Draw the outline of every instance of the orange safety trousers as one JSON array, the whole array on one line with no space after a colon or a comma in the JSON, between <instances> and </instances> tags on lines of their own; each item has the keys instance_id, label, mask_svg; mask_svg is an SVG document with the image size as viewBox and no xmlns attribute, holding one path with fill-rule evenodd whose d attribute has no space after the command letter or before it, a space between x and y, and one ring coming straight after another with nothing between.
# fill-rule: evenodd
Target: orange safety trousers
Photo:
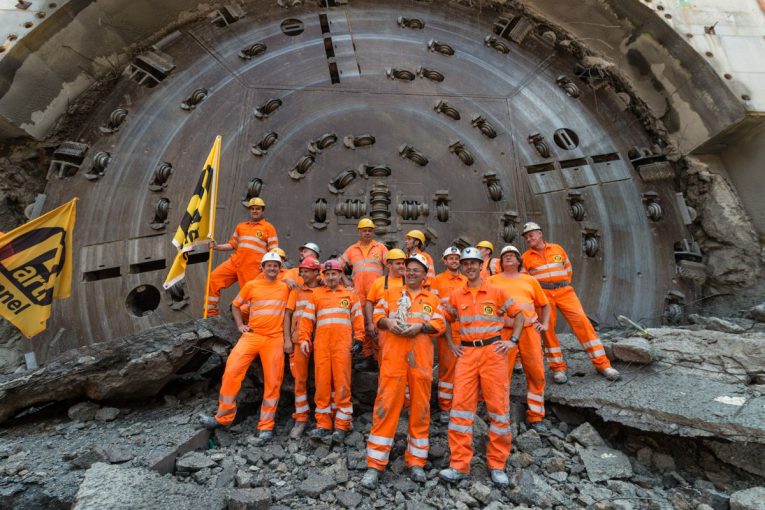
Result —
<instances>
[{"instance_id":1,"label":"orange safety trousers","mask_svg":"<svg viewBox=\"0 0 765 510\"><path fill-rule=\"evenodd\" d=\"M347 431L351 429L353 410L351 398L351 334L332 336L326 335L317 335L313 345L314 349L315 393L315 417L317 428L332 430L334 415L334 429Z\"/></svg>"},{"instance_id":2,"label":"orange safety trousers","mask_svg":"<svg viewBox=\"0 0 765 510\"><path fill-rule=\"evenodd\" d=\"M232 350L228 358L222 380L216 419L221 425L228 426L233 422L236 414L236 397L249 367L256 358L260 357L264 374L264 390L259 419L257 426L258 430L273 430L284 370L284 340L281 332L277 335L267 336L253 332L248 332L243 334Z\"/></svg>"},{"instance_id":3,"label":"orange safety trousers","mask_svg":"<svg viewBox=\"0 0 765 510\"><path fill-rule=\"evenodd\" d=\"M545 356L552 371L563 371L567 369L563 356L559 340L555 332L557 317L556 309L560 311L568 323L593 364L599 370L611 367L604 348L586 314L577 295L571 286L558 289L551 290L545 289L544 291L550 303L550 316L548 329L543 336Z\"/></svg>"},{"instance_id":4,"label":"orange safety trousers","mask_svg":"<svg viewBox=\"0 0 765 510\"><path fill-rule=\"evenodd\" d=\"M410 406L407 435L407 447L405 453L405 462L408 467L418 466L423 467L427 461L429 445L430 403L434 351L432 339L424 334L411 339L389 334L382 347L378 391L374 406L372 426L367 445L367 463L370 468L383 470L387 464L399 421L401 411L405 403L405 389L408 385L410 397Z\"/></svg>"},{"instance_id":5,"label":"orange safety trousers","mask_svg":"<svg viewBox=\"0 0 765 510\"><path fill-rule=\"evenodd\" d=\"M525 326L523 330L518 344L508 352L508 372L510 381L512 381L513 370L520 350L520 359L526 379L527 389L527 421L530 423L542 421L545 415L544 400L545 377L542 344L540 333L535 330L533 326Z\"/></svg>"},{"instance_id":6,"label":"orange safety trousers","mask_svg":"<svg viewBox=\"0 0 765 510\"><path fill-rule=\"evenodd\" d=\"M214 269L210 276L210 284L207 302L207 307L208 317L219 315L219 306L221 291L238 282L240 289L244 288L245 284L249 281L257 277L260 273L261 269L259 264L243 264L239 266L230 258Z\"/></svg>"},{"instance_id":7,"label":"orange safety trousers","mask_svg":"<svg viewBox=\"0 0 765 510\"><path fill-rule=\"evenodd\" d=\"M455 371L457 359L451 351L445 336L439 336L436 341L438 360L438 401L440 410L446 412L451 410L453 400ZM459 337L456 333L456 328L452 328L452 336L455 343L459 343Z\"/></svg>"},{"instance_id":8,"label":"orange safety trousers","mask_svg":"<svg viewBox=\"0 0 765 510\"><path fill-rule=\"evenodd\" d=\"M297 422L307 422L310 410L307 395L308 370L309 370L310 355L305 355L296 343L293 347L293 352L289 354L289 361L290 371L294 380L295 410L291 417Z\"/></svg>"},{"instance_id":9,"label":"orange safety trousers","mask_svg":"<svg viewBox=\"0 0 765 510\"><path fill-rule=\"evenodd\" d=\"M511 437L509 411L509 396L508 355L495 352L496 344L477 347L463 347L463 355L457 359L455 374L454 395L448 428L448 441L451 454L450 467L462 473L469 473L471 460L474 452L472 429L478 402L479 390L483 392L489 421L488 444L486 450L488 467L492 470L504 470L511 447Z\"/></svg>"}]
</instances>

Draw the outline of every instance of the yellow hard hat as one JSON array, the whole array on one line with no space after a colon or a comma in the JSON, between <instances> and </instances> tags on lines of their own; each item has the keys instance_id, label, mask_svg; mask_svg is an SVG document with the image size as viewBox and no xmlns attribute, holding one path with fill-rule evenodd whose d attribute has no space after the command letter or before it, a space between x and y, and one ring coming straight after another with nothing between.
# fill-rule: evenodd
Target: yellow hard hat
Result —
<instances>
[{"instance_id":1,"label":"yellow hard hat","mask_svg":"<svg viewBox=\"0 0 765 510\"><path fill-rule=\"evenodd\" d=\"M254 197L249 200L247 204L247 207L259 206L265 208L265 203L262 198L258 197Z\"/></svg>"},{"instance_id":2,"label":"yellow hard hat","mask_svg":"<svg viewBox=\"0 0 765 510\"><path fill-rule=\"evenodd\" d=\"M282 249L278 247L271 251L277 252L276 253L283 259L281 260L285 260L287 259L287 255L285 251Z\"/></svg>"},{"instance_id":3,"label":"yellow hard hat","mask_svg":"<svg viewBox=\"0 0 765 510\"><path fill-rule=\"evenodd\" d=\"M406 254L400 249L396 248L389 250L385 261L402 260L406 259Z\"/></svg>"},{"instance_id":4,"label":"yellow hard hat","mask_svg":"<svg viewBox=\"0 0 765 510\"><path fill-rule=\"evenodd\" d=\"M426 239L425 236L423 232L415 229L416 230L410 230L406 235L406 237L410 237L418 240L422 243L423 247L426 243Z\"/></svg>"},{"instance_id":5,"label":"yellow hard hat","mask_svg":"<svg viewBox=\"0 0 765 510\"><path fill-rule=\"evenodd\" d=\"M481 247L489 249L492 253L494 252L494 248L493 244L489 241L482 241L478 243L477 243L476 247Z\"/></svg>"},{"instance_id":6,"label":"yellow hard hat","mask_svg":"<svg viewBox=\"0 0 765 510\"><path fill-rule=\"evenodd\" d=\"M368 218L363 218L358 221L357 229L368 228L374 228L375 226L372 220Z\"/></svg>"}]
</instances>

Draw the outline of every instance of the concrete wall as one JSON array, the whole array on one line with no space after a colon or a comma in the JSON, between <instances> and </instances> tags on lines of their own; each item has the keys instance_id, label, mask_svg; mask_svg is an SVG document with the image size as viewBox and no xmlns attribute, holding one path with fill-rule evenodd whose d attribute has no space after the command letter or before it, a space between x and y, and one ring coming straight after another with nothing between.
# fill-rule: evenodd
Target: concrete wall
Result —
<instances>
[{"instance_id":1,"label":"concrete wall","mask_svg":"<svg viewBox=\"0 0 765 510\"><path fill-rule=\"evenodd\" d=\"M721 159L726 168L730 179L734 185L751 220L760 237L761 242L765 240L765 199L763 199L763 188L765 184L765 125L761 123L747 133L739 137L735 143L731 145L720 154Z\"/></svg>"}]
</instances>

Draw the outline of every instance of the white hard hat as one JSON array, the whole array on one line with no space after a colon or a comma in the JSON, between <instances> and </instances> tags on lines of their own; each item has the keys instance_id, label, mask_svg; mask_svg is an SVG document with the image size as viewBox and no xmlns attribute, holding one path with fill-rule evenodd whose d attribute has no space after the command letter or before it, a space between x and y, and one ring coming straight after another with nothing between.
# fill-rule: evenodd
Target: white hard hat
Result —
<instances>
[{"instance_id":1,"label":"white hard hat","mask_svg":"<svg viewBox=\"0 0 765 510\"><path fill-rule=\"evenodd\" d=\"M467 247L461 252L460 261L471 260L475 260L483 262L483 258L477 248L473 247Z\"/></svg>"},{"instance_id":2,"label":"white hard hat","mask_svg":"<svg viewBox=\"0 0 765 510\"><path fill-rule=\"evenodd\" d=\"M282 264L282 260L279 254L279 253L274 250L269 252L264 255L261 261L261 266L265 264L265 263L269 261L273 261L279 263L280 265Z\"/></svg>"},{"instance_id":3,"label":"white hard hat","mask_svg":"<svg viewBox=\"0 0 765 510\"><path fill-rule=\"evenodd\" d=\"M460 256L460 250L455 246L449 246L444 252L442 258L443 259L450 255L455 255Z\"/></svg>"},{"instance_id":4,"label":"white hard hat","mask_svg":"<svg viewBox=\"0 0 765 510\"><path fill-rule=\"evenodd\" d=\"M520 258L521 254L521 251L520 253L519 249L512 245L507 245L502 248L502 249L500 253L500 259L505 253L512 252L516 253Z\"/></svg>"},{"instance_id":5,"label":"white hard hat","mask_svg":"<svg viewBox=\"0 0 765 510\"><path fill-rule=\"evenodd\" d=\"M534 222L528 222L524 224L522 231L522 235L524 235L529 232L536 230L542 230L541 226Z\"/></svg>"},{"instance_id":6,"label":"white hard hat","mask_svg":"<svg viewBox=\"0 0 765 510\"><path fill-rule=\"evenodd\" d=\"M422 265L425 269L427 272L429 269L429 265L427 259L421 254L411 254L406 258L405 262L407 263L411 261L413 261L417 262Z\"/></svg>"},{"instance_id":7,"label":"white hard hat","mask_svg":"<svg viewBox=\"0 0 765 510\"><path fill-rule=\"evenodd\" d=\"M299 250L302 250L304 247L313 251L317 254L317 256L321 254L321 251L318 245L314 243L310 242L309 242L299 247Z\"/></svg>"}]
</instances>

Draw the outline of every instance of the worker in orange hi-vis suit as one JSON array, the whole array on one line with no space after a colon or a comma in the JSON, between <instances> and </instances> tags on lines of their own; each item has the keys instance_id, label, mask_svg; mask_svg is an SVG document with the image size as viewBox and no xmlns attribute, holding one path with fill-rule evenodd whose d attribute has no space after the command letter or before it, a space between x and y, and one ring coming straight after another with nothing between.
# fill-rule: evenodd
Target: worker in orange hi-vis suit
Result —
<instances>
[{"instance_id":1,"label":"worker in orange hi-vis suit","mask_svg":"<svg viewBox=\"0 0 765 510\"><path fill-rule=\"evenodd\" d=\"M292 439L297 439L301 437L306 427L310 411L307 394L308 373L310 358L310 352L306 354L300 348L293 348L293 352L289 353L289 362L290 370L294 380L295 410L292 416L295 422L288 436ZM292 293L289 307L293 309L291 328L293 345L299 345L298 339L300 320L315 288L321 285L319 278L321 265L317 258L309 255L302 260L298 268L300 277L303 284L297 291ZM309 315L315 316L314 312L309 312Z\"/></svg>"},{"instance_id":2,"label":"worker in orange hi-vis suit","mask_svg":"<svg viewBox=\"0 0 765 510\"><path fill-rule=\"evenodd\" d=\"M549 326L543 337L545 352L549 366L553 372L554 383L565 384L568 380L565 364L559 340L555 333L557 309L561 312L598 372L609 380L617 380L620 376L619 372L611 366L601 342L571 285L573 271L565 250L557 244L547 243L544 239L541 226L530 221L523 226L522 234L529 248L522 256L523 268L540 283L551 305Z\"/></svg>"},{"instance_id":3,"label":"worker in orange hi-vis suit","mask_svg":"<svg viewBox=\"0 0 765 510\"><path fill-rule=\"evenodd\" d=\"M287 284L276 279L282 261L276 252L269 252L262 258L262 266L265 278L252 280L247 283L233 302L232 313L237 326L242 335L228 357L221 385L218 408L215 416L200 416L201 423L209 429L231 425L236 415L236 398L249 366L256 357L260 356L264 375L264 389L259 421L257 427L260 432L257 438L257 445L263 445L272 438L276 412L284 370L284 353L293 350L290 329L292 310L288 308L291 292ZM240 307L245 301L249 306L249 320L247 324L242 323Z\"/></svg>"},{"instance_id":4,"label":"worker in orange hi-vis suit","mask_svg":"<svg viewBox=\"0 0 765 510\"><path fill-rule=\"evenodd\" d=\"M491 258L494 251L494 245L490 241L484 240L476 244L476 246L483 257L484 263L481 270L481 278L486 279L493 275L497 274L501 272L500 261L498 258Z\"/></svg>"},{"instance_id":5,"label":"worker in orange hi-vis suit","mask_svg":"<svg viewBox=\"0 0 765 510\"><path fill-rule=\"evenodd\" d=\"M315 416L317 428L308 435L313 439L321 440L330 435L333 442L342 443L352 424L353 410L351 399L351 355L352 339L361 340L364 333L363 316L358 298L353 290L346 288L340 284L343 268L340 261L332 259L323 263L323 276L324 286L315 288L309 298L302 315L299 334L300 348L307 355L313 345L315 376ZM332 412L332 403L336 406L333 433Z\"/></svg>"},{"instance_id":6,"label":"worker in orange hi-vis suit","mask_svg":"<svg viewBox=\"0 0 765 510\"><path fill-rule=\"evenodd\" d=\"M439 477L449 482L455 482L469 477L470 465L473 454L473 426L480 390L484 397L489 421L488 444L486 449L487 463L493 483L500 487L507 487L509 482L505 469L511 446L509 407L509 396L508 351L517 343L524 324L524 317L521 310L506 291L482 279L479 274L484 260L476 248L468 247L461 252L461 269L467 280L466 285L452 291L447 305L442 305L447 321L459 323L460 344L450 343L451 350L457 358L454 383L454 394L448 428L448 441L451 454L449 468L439 471ZM503 340L500 335L505 325L512 326L511 340Z\"/></svg>"},{"instance_id":7,"label":"worker in orange hi-vis suit","mask_svg":"<svg viewBox=\"0 0 765 510\"><path fill-rule=\"evenodd\" d=\"M344 268L350 268L352 272L352 284L361 304L363 310L367 295L371 286L375 279L384 274L387 247L374 239L374 224L370 218L361 218L357 225L359 240L345 250L340 260ZM372 324L365 323L365 335L361 343L354 346L353 353L360 352L364 360L359 364L359 368L371 368L374 364L374 357L378 349L374 329ZM346 285L351 283L344 278Z\"/></svg>"},{"instance_id":8,"label":"worker in orange hi-vis suit","mask_svg":"<svg viewBox=\"0 0 765 510\"><path fill-rule=\"evenodd\" d=\"M378 301L388 289L400 289L404 284L404 278L406 254L400 249L395 248L388 251L386 258L386 265L388 270L385 276L378 277L372 284L367 294L364 307L365 321L365 326L371 323L373 329L371 332L376 339L381 349L382 337L373 320L373 313L374 307Z\"/></svg>"},{"instance_id":9,"label":"worker in orange hi-vis suit","mask_svg":"<svg viewBox=\"0 0 765 510\"><path fill-rule=\"evenodd\" d=\"M215 316L219 314L219 305L221 290L227 288L237 281L241 290L248 281L256 277L260 272L263 255L278 247L278 237L275 227L264 219L265 203L260 197L250 199L248 206L251 220L238 224L228 243L224 244L216 244L214 240L210 242L210 248L215 251L236 251L230 258L215 268L211 274L206 306L208 316Z\"/></svg>"},{"instance_id":10,"label":"worker in orange hi-vis suit","mask_svg":"<svg viewBox=\"0 0 765 510\"><path fill-rule=\"evenodd\" d=\"M449 347L449 343L445 334L438 336L436 341L438 357L438 399L440 411L439 420L442 424L447 424L449 420L449 413L452 403L454 384L454 372L457 360ZM453 290L463 286L467 282L467 278L460 273L460 252L458 248L451 246L444 251L442 259L447 269L435 277L434 288L438 293L441 303L446 305ZM459 343L459 324L455 322L449 326L451 337L454 342Z\"/></svg>"},{"instance_id":11,"label":"worker in orange hi-vis suit","mask_svg":"<svg viewBox=\"0 0 765 510\"><path fill-rule=\"evenodd\" d=\"M525 323L518 345L509 351L509 376L512 380L513 367L519 352L527 385L527 421L534 430L541 433L548 432L543 420L545 415L544 400L545 377L542 344L540 333L545 331L549 322L550 308L548 300L539 283L530 275L520 272L522 265L520 252L515 246L509 245L501 249L500 256L502 272L489 278L490 282L507 291L522 310L525 318ZM510 337L510 328L505 328L502 335L505 340Z\"/></svg>"},{"instance_id":12,"label":"worker in orange hi-vis suit","mask_svg":"<svg viewBox=\"0 0 765 510\"><path fill-rule=\"evenodd\" d=\"M401 411L404 405L404 389L408 384L411 394L411 406L408 424L405 464L410 468L411 479L420 483L426 482L427 478L423 468L428 460L429 440L430 402L434 354L432 337L446 330L439 297L422 286L429 268L426 259L417 253L406 260L406 282L404 287L399 289L388 289L377 303L374 312L374 321L380 329L386 331L381 357L379 387L374 406L372 425L367 444L367 464L369 469L360 482L362 486L371 490L376 488L380 472L385 470L396 432Z\"/></svg>"},{"instance_id":13,"label":"worker in orange hi-vis suit","mask_svg":"<svg viewBox=\"0 0 765 510\"><path fill-rule=\"evenodd\" d=\"M417 229L408 231L405 238L405 250L408 256L411 256L415 254L422 254L429 264L429 268L426 279L423 284L424 286L432 288L435 275L435 269L434 262L431 256L427 253L424 250L426 243L426 238L423 232Z\"/></svg>"}]
</instances>

